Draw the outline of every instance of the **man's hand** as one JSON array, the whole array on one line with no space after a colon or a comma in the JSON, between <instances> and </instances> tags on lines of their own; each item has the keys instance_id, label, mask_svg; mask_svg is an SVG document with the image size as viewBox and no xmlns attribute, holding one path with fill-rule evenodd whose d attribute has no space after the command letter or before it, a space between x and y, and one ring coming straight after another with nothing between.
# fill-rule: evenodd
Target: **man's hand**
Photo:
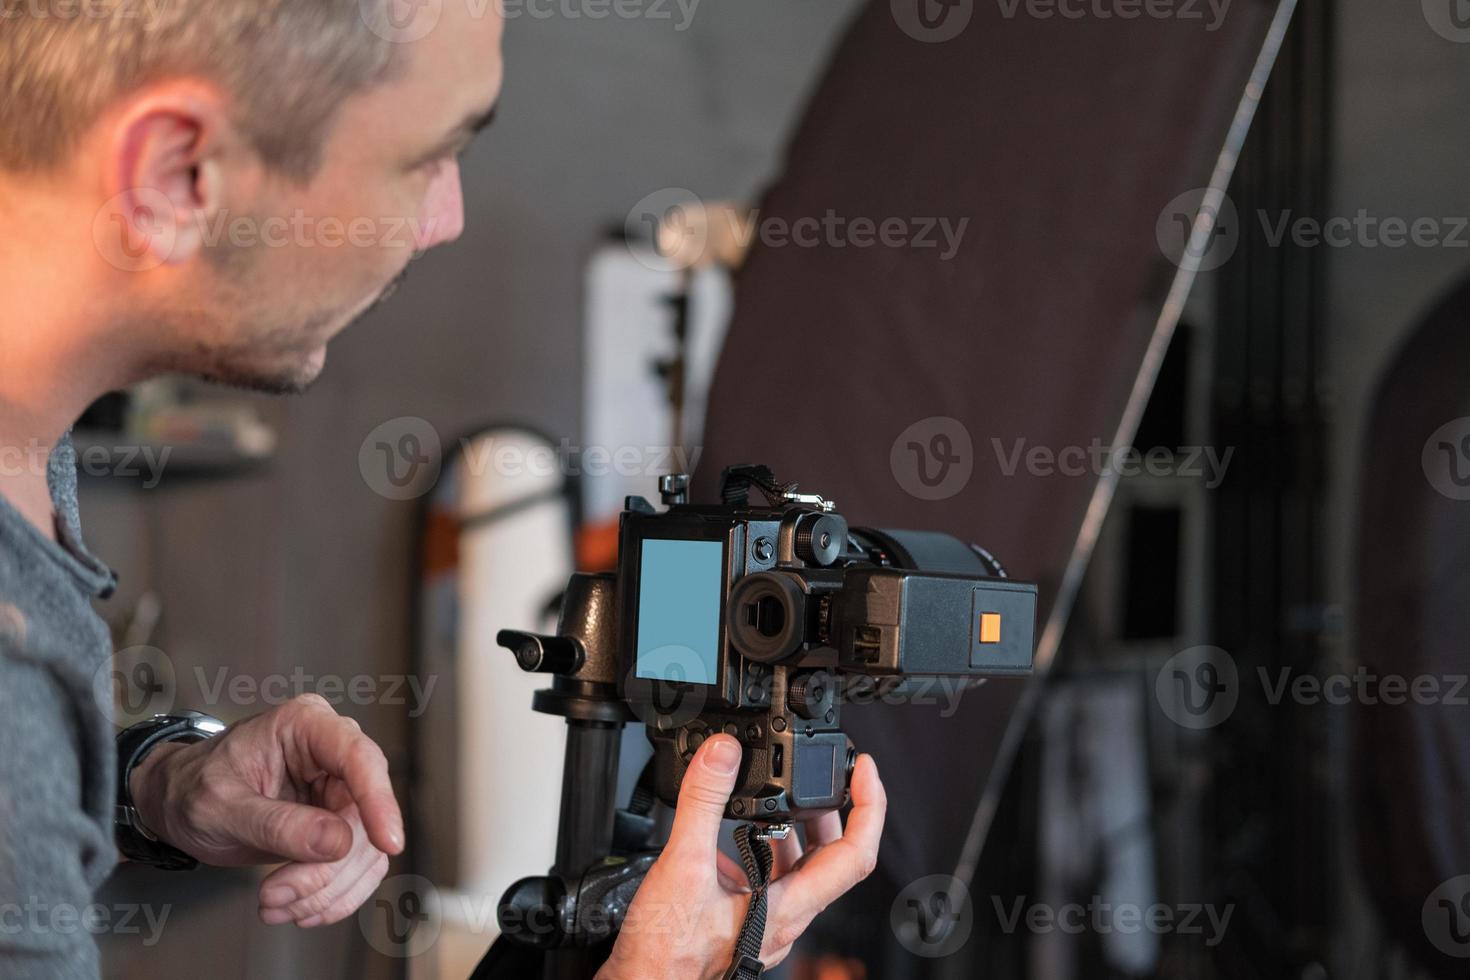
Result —
<instances>
[{"instance_id":1,"label":"man's hand","mask_svg":"<svg viewBox=\"0 0 1470 980\"><path fill-rule=\"evenodd\" d=\"M749 899L748 881L740 865L718 850L723 813L735 783L742 748L734 738L719 735L706 741L691 763L681 788L671 839L635 896L611 956L598 976L599 980L690 980L694 978L719 978L729 967ZM784 841L771 841L775 860L761 960L769 967L780 962L817 914L874 870L886 809L886 796L872 758L865 755L858 760L852 783L853 806L845 833L836 811L806 823L806 853L794 834Z\"/></svg>"},{"instance_id":2,"label":"man's hand","mask_svg":"<svg viewBox=\"0 0 1470 980\"><path fill-rule=\"evenodd\" d=\"M207 864L226 866L287 862L264 879L259 890L260 918L269 925L295 921L301 927L329 924L347 917L370 896L386 873L389 855L403 851L403 820L392 791L384 754L353 720L337 715L325 699L310 693L277 708L234 725L215 738L191 744L168 743L150 752L130 778L134 802L145 825L163 840Z\"/></svg>"}]
</instances>

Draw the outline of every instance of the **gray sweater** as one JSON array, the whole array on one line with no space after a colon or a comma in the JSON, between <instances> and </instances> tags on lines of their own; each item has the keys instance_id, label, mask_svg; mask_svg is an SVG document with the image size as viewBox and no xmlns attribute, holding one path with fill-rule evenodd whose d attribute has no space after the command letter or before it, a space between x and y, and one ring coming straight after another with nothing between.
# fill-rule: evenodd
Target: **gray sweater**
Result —
<instances>
[{"instance_id":1,"label":"gray sweater","mask_svg":"<svg viewBox=\"0 0 1470 980\"><path fill-rule=\"evenodd\" d=\"M109 633L89 602L108 591L114 580L109 570L82 546L76 499L76 457L68 439L51 454L48 475L57 515L60 545L49 540L0 496L0 978L95 979L100 971L93 934L107 912L93 907L93 891L109 876L116 859L112 835L112 814L116 780Z\"/></svg>"}]
</instances>

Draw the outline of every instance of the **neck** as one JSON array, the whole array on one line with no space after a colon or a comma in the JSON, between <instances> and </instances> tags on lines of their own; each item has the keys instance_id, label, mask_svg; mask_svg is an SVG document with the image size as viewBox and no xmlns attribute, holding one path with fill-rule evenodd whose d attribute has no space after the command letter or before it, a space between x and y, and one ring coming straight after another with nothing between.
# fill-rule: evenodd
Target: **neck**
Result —
<instances>
[{"instance_id":1,"label":"neck","mask_svg":"<svg viewBox=\"0 0 1470 980\"><path fill-rule=\"evenodd\" d=\"M0 202L0 297L4 297L0 335L0 493L46 535L54 538L55 524L47 478L47 461L54 446L91 402L104 393L130 382L128 360L109 340L109 311L98 298L106 295L105 287L85 280L96 252L67 232L70 222L62 221L40 201L22 202L13 197ZM60 233L48 237L46 228Z\"/></svg>"}]
</instances>

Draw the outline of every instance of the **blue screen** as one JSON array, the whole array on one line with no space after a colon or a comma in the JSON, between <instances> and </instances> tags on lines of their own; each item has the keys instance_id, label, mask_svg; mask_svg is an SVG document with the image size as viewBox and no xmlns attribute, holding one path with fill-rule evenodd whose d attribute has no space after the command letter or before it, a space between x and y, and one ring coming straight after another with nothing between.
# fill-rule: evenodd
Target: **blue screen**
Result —
<instances>
[{"instance_id":1,"label":"blue screen","mask_svg":"<svg viewBox=\"0 0 1470 980\"><path fill-rule=\"evenodd\" d=\"M718 659L719 625L723 593L723 542L645 539L642 544L637 632L636 671L637 678L709 685L715 683Z\"/></svg>"}]
</instances>

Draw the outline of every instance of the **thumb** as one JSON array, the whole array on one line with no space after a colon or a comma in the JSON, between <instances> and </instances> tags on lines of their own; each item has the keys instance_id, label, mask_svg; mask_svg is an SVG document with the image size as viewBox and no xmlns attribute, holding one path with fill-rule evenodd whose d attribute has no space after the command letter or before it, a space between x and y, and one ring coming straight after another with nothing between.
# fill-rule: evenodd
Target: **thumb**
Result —
<instances>
[{"instance_id":1,"label":"thumb","mask_svg":"<svg viewBox=\"0 0 1470 980\"><path fill-rule=\"evenodd\" d=\"M337 815L316 807L257 796L239 805L239 818L234 827L241 843L288 860L314 863L335 861L345 856L352 848L353 832L349 824Z\"/></svg>"},{"instance_id":2,"label":"thumb","mask_svg":"<svg viewBox=\"0 0 1470 980\"><path fill-rule=\"evenodd\" d=\"M678 798L670 840L665 850L678 852L688 857L705 859L713 869L725 808L734 787L743 752L739 741L727 735L717 735L706 740L694 757L685 774Z\"/></svg>"}]
</instances>

